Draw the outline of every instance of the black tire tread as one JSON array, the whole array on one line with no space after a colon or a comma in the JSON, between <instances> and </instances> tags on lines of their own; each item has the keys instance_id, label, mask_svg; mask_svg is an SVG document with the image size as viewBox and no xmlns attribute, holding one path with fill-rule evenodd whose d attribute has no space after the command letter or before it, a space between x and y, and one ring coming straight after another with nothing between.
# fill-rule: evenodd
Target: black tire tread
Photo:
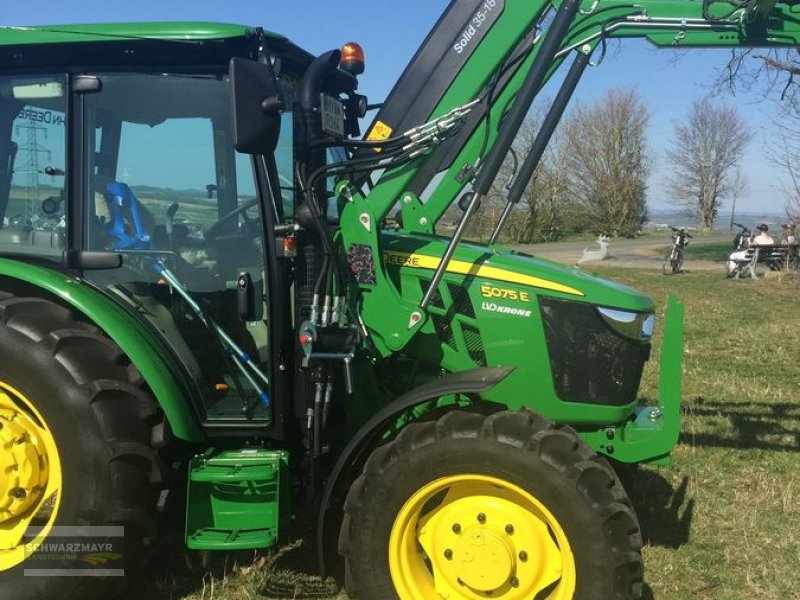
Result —
<instances>
[{"instance_id":1,"label":"black tire tread","mask_svg":"<svg viewBox=\"0 0 800 600\"><path fill-rule=\"evenodd\" d=\"M17 336L22 336L35 346L34 350L50 353L54 368L62 367L80 389L97 422L106 451L107 466L111 489L112 504L106 522L97 525L123 525L126 529L126 569L139 567L136 549L129 548L129 531L135 532L132 537L136 547L146 546L154 540L156 528L156 506L166 486L166 470L156 451L168 443L169 429L163 412L145 385L140 373L118 346L95 326L79 318L68 308L47 299L35 297L22 297L0 291L0 323ZM97 508L87 495L88 505L83 507L85 515L91 515ZM86 587L86 597L93 597ZM89 577L84 580L105 579Z\"/></svg>"},{"instance_id":2,"label":"black tire tread","mask_svg":"<svg viewBox=\"0 0 800 600\"><path fill-rule=\"evenodd\" d=\"M558 425L527 409L514 412L502 411L488 416L457 410L449 412L434 422L419 422L408 425L390 442L375 449L367 460L362 473L353 483L346 498L339 542L339 553L345 558L346 588L351 597L372 599L362 593L367 582L359 580L359 570L352 567L365 558L359 555L363 550L351 542L357 527L361 525L365 494L381 487L392 485L390 470L400 457L410 452L420 451L446 439L487 439L532 453L559 471L572 481L575 489L583 495L604 527L614 561L615 598L627 600L641 597L643 585L643 568L641 554L642 538L635 512L620 481L607 461L582 442L575 431L567 425Z\"/></svg>"}]
</instances>

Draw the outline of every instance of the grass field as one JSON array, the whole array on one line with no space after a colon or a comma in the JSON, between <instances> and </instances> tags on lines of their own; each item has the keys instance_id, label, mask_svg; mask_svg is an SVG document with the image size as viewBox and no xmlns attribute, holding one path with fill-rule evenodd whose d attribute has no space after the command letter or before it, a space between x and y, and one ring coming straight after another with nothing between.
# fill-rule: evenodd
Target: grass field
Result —
<instances>
[{"instance_id":1,"label":"grass field","mask_svg":"<svg viewBox=\"0 0 800 600\"><path fill-rule=\"evenodd\" d=\"M716 271L665 277L656 271L597 269L601 274L649 292L661 307L670 292L677 292L686 304L685 373L682 435L671 467L623 469L622 476L638 512L646 542L644 550L646 589L645 598L661 600L784 600L800 598L797 574L800 563L800 321L800 278L784 276L756 280L727 281ZM314 566L302 548L288 547L274 554L237 557L215 557L212 564L192 564L170 557L154 568L126 600L169 598L173 600L261 600L267 598L345 600L334 583L323 583L311 575ZM643 379L642 395L656 397L657 361L652 359Z\"/></svg>"},{"instance_id":2,"label":"grass field","mask_svg":"<svg viewBox=\"0 0 800 600\"><path fill-rule=\"evenodd\" d=\"M690 245L685 249L686 260L701 260L722 261L726 260L733 250L732 241L727 241L707 243L699 245Z\"/></svg>"},{"instance_id":3,"label":"grass field","mask_svg":"<svg viewBox=\"0 0 800 600\"><path fill-rule=\"evenodd\" d=\"M716 241L699 244L689 244L684 251L685 260L690 261L694 260L715 261L721 262L726 260L733 250L732 241ZM663 246L653 250L654 255L665 256L671 252L671 246Z\"/></svg>"}]
</instances>

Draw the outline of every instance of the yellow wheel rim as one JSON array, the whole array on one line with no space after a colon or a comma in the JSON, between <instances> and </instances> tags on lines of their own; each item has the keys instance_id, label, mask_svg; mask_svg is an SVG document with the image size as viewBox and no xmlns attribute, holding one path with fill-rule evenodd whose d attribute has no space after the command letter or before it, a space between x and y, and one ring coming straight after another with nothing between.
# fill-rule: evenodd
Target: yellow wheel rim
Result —
<instances>
[{"instance_id":1,"label":"yellow wheel rim","mask_svg":"<svg viewBox=\"0 0 800 600\"><path fill-rule=\"evenodd\" d=\"M570 600L574 596L576 584L575 562L566 534L552 513L530 493L507 481L484 475L464 474L437 479L422 487L403 505L394 522L389 539L389 567L394 586L401 600L460 599L530 600L545 591L547 600Z\"/></svg>"},{"instance_id":2,"label":"yellow wheel rim","mask_svg":"<svg viewBox=\"0 0 800 600\"><path fill-rule=\"evenodd\" d=\"M41 414L25 396L4 382L0 381L0 571L7 570L23 562L32 551L36 549L50 532L58 512L62 482L61 465L54 438ZM33 526L36 531L35 535L28 535L28 529Z\"/></svg>"}]
</instances>

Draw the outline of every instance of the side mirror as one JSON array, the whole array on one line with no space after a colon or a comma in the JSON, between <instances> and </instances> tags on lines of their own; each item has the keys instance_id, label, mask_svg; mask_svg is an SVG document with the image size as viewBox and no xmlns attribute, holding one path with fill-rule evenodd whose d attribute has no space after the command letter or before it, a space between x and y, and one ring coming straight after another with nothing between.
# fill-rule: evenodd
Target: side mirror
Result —
<instances>
[{"instance_id":1,"label":"side mirror","mask_svg":"<svg viewBox=\"0 0 800 600\"><path fill-rule=\"evenodd\" d=\"M248 154L268 154L275 150L280 133L281 117L280 113L286 105L279 94L271 67L267 64L236 57L231 59L229 69L231 107L233 122L234 144L237 151Z\"/></svg>"}]
</instances>

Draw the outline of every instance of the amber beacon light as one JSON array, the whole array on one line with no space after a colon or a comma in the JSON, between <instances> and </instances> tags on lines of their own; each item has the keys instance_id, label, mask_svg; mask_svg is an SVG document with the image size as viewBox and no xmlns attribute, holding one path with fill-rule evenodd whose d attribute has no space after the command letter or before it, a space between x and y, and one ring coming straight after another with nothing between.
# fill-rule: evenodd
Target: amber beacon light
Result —
<instances>
[{"instance_id":1,"label":"amber beacon light","mask_svg":"<svg viewBox=\"0 0 800 600\"><path fill-rule=\"evenodd\" d=\"M341 50L341 57L340 66L342 69L355 76L362 74L365 69L365 56L363 48L358 44L354 42L349 42L344 45Z\"/></svg>"}]
</instances>

